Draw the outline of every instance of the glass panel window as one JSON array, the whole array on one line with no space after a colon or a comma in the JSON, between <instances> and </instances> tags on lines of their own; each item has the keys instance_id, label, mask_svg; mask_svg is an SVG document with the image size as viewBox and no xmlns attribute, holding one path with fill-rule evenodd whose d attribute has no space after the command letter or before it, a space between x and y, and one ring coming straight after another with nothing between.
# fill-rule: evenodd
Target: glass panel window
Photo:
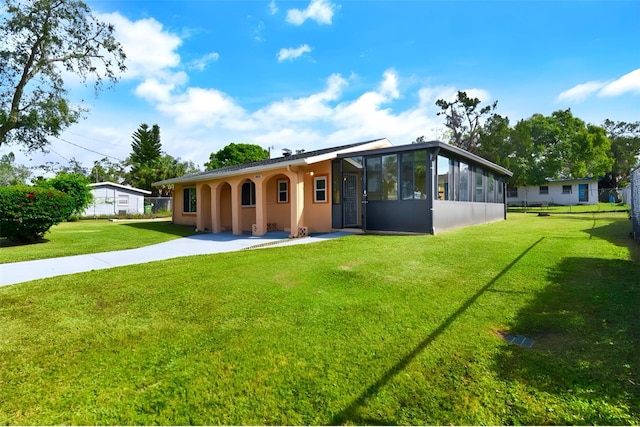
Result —
<instances>
[{"instance_id":1,"label":"glass panel window","mask_svg":"<svg viewBox=\"0 0 640 427\"><path fill-rule=\"evenodd\" d=\"M278 203L287 203L288 201L288 181L286 180L278 180L277 184L278 186Z\"/></svg>"},{"instance_id":2,"label":"glass panel window","mask_svg":"<svg viewBox=\"0 0 640 427\"><path fill-rule=\"evenodd\" d=\"M420 150L415 152L414 172L415 176L414 185L414 198L419 199L425 200L427 196L427 150Z\"/></svg>"},{"instance_id":3,"label":"glass panel window","mask_svg":"<svg viewBox=\"0 0 640 427\"><path fill-rule=\"evenodd\" d=\"M438 187L437 198L440 200L450 200L449 189L450 177L449 179L450 165L450 160L443 156L437 156L437 189Z\"/></svg>"},{"instance_id":4,"label":"glass panel window","mask_svg":"<svg viewBox=\"0 0 640 427\"><path fill-rule=\"evenodd\" d=\"M242 190L241 205L244 207L248 207L255 206L255 183L251 181L246 181L242 186Z\"/></svg>"},{"instance_id":5,"label":"glass panel window","mask_svg":"<svg viewBox=\"0 0 640 427\"><path fill-rule=\"evenodd\" d=\"M410 152L408 153L403 153L401 156L401 199L403 200L414 199L414 187L415 189L414 181L415 177L414 172L414 166L415 152Z\"/></svg>"},{"instance_id":6,"label":"glass panel window","mask_svg":"<svg viewBox=\"0 0 640 427\"><path fill-rule=\"evenodd\" d=\"M546 186L540 186L539 189L539 194L548 194L549 192L548 186L544 185Z\"/></svg>"},{"instance_id":7,"label":"glass panel window","mask_svg":"<svg viewBox=\"0 0 640 427\"><path fill-rule=\"evenodd\" d=\"M197 213L196 191L195 187L189 187L183 189L183 213Z\"/></svg>"},{"instance_id":8,"label":"glass panel window","mask_svg":"<svg viewBox=\"0 0 640 427\"><path fill-rule=\"evenodd\" d=\"M382 187L382 200L397 200L398 196L398 158L396 154L392 155L388 155L382 156L383 174Z\"/></svg>"},{"instance_id":9,"label":"glass panel window","mask_svg":"<svg viewBox=\"0 0 640 427\"><path fill-rule=\"evenodd\" d=\"M497 198L496 203L504 203L504 178L500 177L496 177L497 194Z\"/></svg>"},{"instance_id":10,"label":"glass panel window","mask_svg":"<svg viewBox=\"0 0 640 427\"><path fill-rule=\"evenodd\" d=\"M371 158L367 158L366 161L367 185L367 196L368 200L381 200L382 186L382 166L381 157L375 157Z\"/></svg>"},{"instance_id":11,"label":"glass panel window","mask_svg":"<svg viewBox=\"0 0 640 427\"><path fill-rule=\"evenodd\" d=\"M459 201L470 201L469 194L469 180L470 172L469 165L460 161L460 174Z\"/></svg>"},{"instance_id":12,"label":"glass panel window","mask_svg":"<svg viewBox=\"0 0 640 427\"><path fill-rule=\"evenodd\" d=\"M562 188L562 194L571 194L572 192L572 186L570 185L563 185Z\"/></svg>"},{"instance_id":13,"label":"glass panel window","mask_svg":"<svg viewBox=\"0 0 640 427\"><path fill-rule=\"evenodd\" d=\"M327 177L323 176L319 177L314 177L314 202L318 203L322 203L327 202Z\"/></svg>"},{"instance_id":14,"label":"glass panel window","mask_svg":"<svg viewBox=\"0 0 640 427\"><path fill-rule=\"evenodd\" d=\"M488 195L487 202L491 203L495 203L496 198L495 189L494 175L490 172L488 175Z\"/></svg>"},{"instance_id":15,"label":"glass panel window","mask_svg":"<svg viewBox=\"0 0 640 427\"><path fill-rule=\"evenodd\" d=\"M118 205L121 206L128 206L129 202L129 196L127 195L118 195Z\"/></svg>"},{"instance_id":16,"label":"glass panel window","mask_svg":"<svg viewBox=\"0 0 640 427\"><path fill-rule=\"evenodd\" d=\"M474 202L485 202L484 179L484 171L480 168L476 168L475 173L475 193Z\"/></svg>"},{"instance_id":17,"label":"glass panel window","mask_svg":"<svg viewBox=\"0 0 640 427\"><path fill-rule=\"evenodd\" d=\"M518 196L518 191L517 187L515 187L509 186L507 189L507 198L517 198Z\"/></svg>"}]
</instances>

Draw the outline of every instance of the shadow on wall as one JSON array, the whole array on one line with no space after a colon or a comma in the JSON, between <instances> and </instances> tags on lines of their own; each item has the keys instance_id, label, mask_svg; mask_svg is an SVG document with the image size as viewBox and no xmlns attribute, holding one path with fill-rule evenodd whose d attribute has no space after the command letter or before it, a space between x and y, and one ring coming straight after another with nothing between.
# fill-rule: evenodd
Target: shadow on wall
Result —
<instances>
[{"instance_id":1,"label":"shadow on wall","mask_svg":"<svg viewBox=\"0 0 640 427\"><path fill-rule=\"evenodd\" d=\"M533 302L520 312L512 328L534 339L536 343L532 349L524 349L514 346L499 355L496 360L497 372L506 379L526 384L546 393L570 395L574 399L584 401L584 410L573 419L554 419L552 423L616 425L632 423L640 412L640 282L640 264L636 262L596 258L566 258L548 276L553 285L544 289ZM611 406L628 407L627 414ZM550 421L541 419L536 422L544 425ZM593 235L599 234L598 229L594 229Z\"/></svg>"}]
</instances>

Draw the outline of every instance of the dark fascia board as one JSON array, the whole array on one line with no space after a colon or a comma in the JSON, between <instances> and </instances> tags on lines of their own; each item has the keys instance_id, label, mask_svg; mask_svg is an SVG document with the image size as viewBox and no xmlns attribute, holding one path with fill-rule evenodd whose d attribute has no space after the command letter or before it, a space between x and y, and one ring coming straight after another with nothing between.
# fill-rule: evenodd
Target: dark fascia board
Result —
<instances>
[{"instance_id":1,"label":"dark fascia board","mask_svg":"<svg viewBox=\"0 0 640 427\"><path fill-rule=\"evenodd\" d=\"M513 176L512 172L500 166L470 152L440 141L430 141L422 143L409 144L365 151L348 153L338 155L337 158L342 158L360 156L366 157L373 156L425 149L435 149L452 154L457 158L466 160L482 166L500 174L509 177Z\"/></svg>"}]
</instances>

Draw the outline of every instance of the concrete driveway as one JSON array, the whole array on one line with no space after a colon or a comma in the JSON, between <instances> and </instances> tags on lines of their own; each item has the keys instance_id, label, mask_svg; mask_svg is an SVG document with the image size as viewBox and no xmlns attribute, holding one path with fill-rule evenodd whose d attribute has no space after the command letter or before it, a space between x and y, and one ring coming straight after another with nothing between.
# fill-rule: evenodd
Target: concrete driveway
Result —
<instances>
[{"instance_id":1,"label":"concrete driveway","mask_svg":"<svg viewBox=\"0 0 640 427\"><path fill-rule=\"evenodd\" d=\"M228 233L211 234L211 233L194 235L136 249L45 259L4 264L0 264L0 286L9 285L34 280L89 271L150 262L186 256L211 254L251 249L269 248L275 245L279 246L312 243L353 234L349 232L339 231L316 236L293 239L288 239L288 233L280 232L269 232L265 236L235 235Z\"/></svg>"}]
</instances>

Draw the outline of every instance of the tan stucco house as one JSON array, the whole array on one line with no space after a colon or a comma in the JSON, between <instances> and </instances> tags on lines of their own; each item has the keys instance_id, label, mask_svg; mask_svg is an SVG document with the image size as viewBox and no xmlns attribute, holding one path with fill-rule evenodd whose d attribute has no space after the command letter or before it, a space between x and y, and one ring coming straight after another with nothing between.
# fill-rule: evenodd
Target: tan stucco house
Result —
<instances>
[{"instance_id":1,"label":"tan stucco house","mask_svg":"<svg viewBox=\"0 0 640 427\"><path fill-rule=\"evenodd\" d=\"M154 186L173 186L173 222L179 224L192 225L200 230L216 233L230 231L234 234L250 233L261 236L272 230L286 231L293 237L346 228L360 228L364 230L397 231L428 233L469 225L506 219L505 178L512 175L509 171L470 153L438 141L394 147L388 139L374 140L313 151L213 170L157 182Z\"/></svg>"}]
</instances>

